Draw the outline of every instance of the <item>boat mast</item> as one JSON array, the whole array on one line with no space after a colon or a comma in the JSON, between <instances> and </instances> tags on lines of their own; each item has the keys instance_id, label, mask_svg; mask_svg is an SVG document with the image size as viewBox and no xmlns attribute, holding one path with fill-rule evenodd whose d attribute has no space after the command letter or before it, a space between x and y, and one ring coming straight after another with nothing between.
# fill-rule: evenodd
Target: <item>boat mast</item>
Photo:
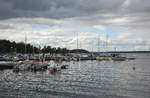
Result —
<instances>
[{"instance_id":1,"label":"boat mast","mask_svg":"<svg viewBox=\"0 0 150 98\"><path fill-rule=\"evenodd\" d=\"M100 34L99 32L98 39L98 55L100 51Z\"/></svg>"},{"instance_id":2,"label":"boat mast","mask_svg":"<svg viewBox=\"0 0 150 98\"><path fill-rule=\"evenodd\" d=\"M108 52L108 33L106 33L106 51L104 52Z\"/></svg>"},{"instance_id":3,"label":"boat mast","mask_svg":"<svg viewBox=\"0 0 150 98\"><path fill-rule=\"evenodd\" d=\"M27 33L25 31L25 49L24 53L25 55L24 54L26 60L27 58Z\"/></svg>"},{"instance_id":4,"label":"boat mast","mask_svg":"<svg viewBox=\"0 0 150 98\"><path fill-rule=\"evenodd\" d=\"M27 41L27 33L25 31L25 55L27 52L27 45L26 47Z\"/></svg>"},{"instance_id":5,"label":"boat mast","mask_svg":"<svg viewBox=\"0 0 150 98\"><path fill-rule=\"evenodd\" d=\"M93 39L92 41L92 54L93 52Z\"/></svg>"},{"instance_id":6,"label":"boat mast","mask_svg":"<svg viewBox=\"0 0 150 98\"><path fill-rule=\"evenodd\" d=\"M33 57L35 53L34 46L33 44L33 46Z\"/></svg>"},{"instance_id":7,"label":"boat mast","mask_svg":"<svg viewBox=\"0 0 150 98\"><path fill-rule=\"evenodd\" d=\"M80 40L80 49L82 49L82 44Z\"/></svg>"},{"instance_id":8,"label":"boat mast","mask_svg":"<svg viewBox=\"0 0 150 98\"><path fill-rule=\"evenodd\" d=\"M78 31L77 33L77 50L78 48Z\"/></svg>"}]
</instances>

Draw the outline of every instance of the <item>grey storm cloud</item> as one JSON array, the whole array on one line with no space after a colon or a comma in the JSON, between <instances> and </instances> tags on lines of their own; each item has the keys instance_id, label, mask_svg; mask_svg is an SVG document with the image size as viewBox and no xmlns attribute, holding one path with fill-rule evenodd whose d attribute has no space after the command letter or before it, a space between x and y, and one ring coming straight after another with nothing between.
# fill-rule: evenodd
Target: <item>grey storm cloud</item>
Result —
<instances>
[{"instance_id":1,"label":"grey storm cloud","mask_svg":"<svg viewBox=\"0 0 150 98\"><path fill-rule=\"evenodd\" d=\"M147 28L150 24L149 22L150 18L149 19L150 11L150 1L148 0L0 0L0 20L5 20L13 18L38 18L56 19L73 18L77 19L78 21L82 21L82 23L90 25L95 25L99 24L107 26L122 26L130 28L140 27L141 28ZM34 23L37 24L45 24L45 21L39 19L39 21L32 19L32 21L29 19L29 21L26 19L25 20L21 19L21 22L30 24ZM115 24L115 23L110 20L116 19L118 18L126 18L127 21L125 22ZM6 25L2 24L1 28L6 28ZM48 25L53 26L51 25L56 25L54 24L49 22ZM12 23L14 22L10 20L9 20L8 21ZM11 28L9 25L8 28L10 27Z\"/></svg>"},{"instance_id":2,"label":"grey storm cloud","mask_svg":"<svg viewBox=\"0 0 150 98\"><path fill-rule=\"evenodd\" d=\"M85 16L91 14L101 13L106 12L113 12L118 11L124 2L124 0L111 0L113 1L107 0L0 0L0 19L14 18L17 17L38 17L55 18L67 18L74 17Z\"/></svg>"},{"instance_id":3,"label":"grey storm cloud","mask_svg":"<svg viewBox=\"0 0 150 98\"><path fill-rule=\"evenodd\" d=\"M127 8L128 7L127 9L131 12L137 13L138 12L144 12L142 13L146 12L150 12L150 0L127 0L128 2Z\"/></svg>"},{"instance_id":4,"label":"grey storm cloud","mask_svg":"<svg viewBox=\"0 0 150 98\"><path fill-rule=\"evenodd\" d=\"M37 17L52 18L56 19L76 17L85 16L89 16L91 15L109 13L119 15L126 15L136 13L149 13L150 11L150 1L148 0L0 0L0 19L6 19L20 17Z\"/></svg>"}]
</instances>

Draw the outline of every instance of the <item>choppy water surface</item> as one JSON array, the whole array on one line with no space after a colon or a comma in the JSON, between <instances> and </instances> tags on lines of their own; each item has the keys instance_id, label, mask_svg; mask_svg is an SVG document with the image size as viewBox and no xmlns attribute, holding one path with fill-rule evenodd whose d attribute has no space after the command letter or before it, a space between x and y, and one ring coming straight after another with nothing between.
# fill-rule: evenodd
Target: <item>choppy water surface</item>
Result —
<instances>
[{"instance_id":1,"label":"choppy water surface","mask_svg":"<svg viewBox=\"0 0 150 98\"><path fill-rule=\"evenodd\" d=\"M15 73L14 74L12 70L6 70L0 71L0 98L6 98L10 97L15 98L13 97L24 98L46 98L81 98L150 98L150 55L148 54L137 54L137 59L132 61L119 61L121 62L115 61L117 62L111 61L105 61L101 62L95 61L88 61L74 62L76 63L70 62L63 62L69 64L68 69L62 70L63 71L55 73L54 75L50 74L48 70L44 72L35 72L37 73L29 72L25 72ZM134 64L136 67L135 72L132 68Z\"/></svg>"}]
</instances>

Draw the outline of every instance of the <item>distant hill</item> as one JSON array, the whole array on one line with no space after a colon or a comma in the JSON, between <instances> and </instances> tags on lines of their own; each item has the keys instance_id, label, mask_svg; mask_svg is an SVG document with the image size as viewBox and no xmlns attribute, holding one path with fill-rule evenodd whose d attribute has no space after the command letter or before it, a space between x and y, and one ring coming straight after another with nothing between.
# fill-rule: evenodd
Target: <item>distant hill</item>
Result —
<instances>
[{"instance_id":1,"label":"distant hill","mask_svg":"<svg viewBox=\"0 0 150 98\"><path fill-rule=\"evenodd\" d=\"M107 52L99 52L102 53L150 53L150 51L109 51ZM92 52L95 53L99 53L97 52Z\"/></svg>"},{"instance_id":2,"label":"distant hill","mask_svg":"<svg viewBox=\"0 0 150 98\"><path fill-rule=\"evenodd\" d=\"M86 50L82 49L74 49L69 51L71 52L69 53L90 53Z\"/></svg>"}]
</instances>

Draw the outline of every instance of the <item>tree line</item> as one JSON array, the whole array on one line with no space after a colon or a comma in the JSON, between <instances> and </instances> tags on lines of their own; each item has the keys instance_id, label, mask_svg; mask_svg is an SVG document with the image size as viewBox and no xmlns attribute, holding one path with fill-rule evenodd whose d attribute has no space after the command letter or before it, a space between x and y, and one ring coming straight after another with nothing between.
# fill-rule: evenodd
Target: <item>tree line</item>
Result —
<instances>
[{"instance_id":1,"label":"tree line","mask_svg":"<svg viewBox=\"0 0 150 98\"><path fill-rule=\"evenodd\" d=\"M67 53L71 51L65 48L61 48L59 47L57 48L49 46L44 46L42 49L39 45L39 47L34 46L30 44L25 44L24 42L20 42L16 43L15 41L12 42L8 40L0 40L0 54L7 53L15 53L13 52L18 53L24 53L22 54L27 53Z\"/></svg>"}]
</instances>

